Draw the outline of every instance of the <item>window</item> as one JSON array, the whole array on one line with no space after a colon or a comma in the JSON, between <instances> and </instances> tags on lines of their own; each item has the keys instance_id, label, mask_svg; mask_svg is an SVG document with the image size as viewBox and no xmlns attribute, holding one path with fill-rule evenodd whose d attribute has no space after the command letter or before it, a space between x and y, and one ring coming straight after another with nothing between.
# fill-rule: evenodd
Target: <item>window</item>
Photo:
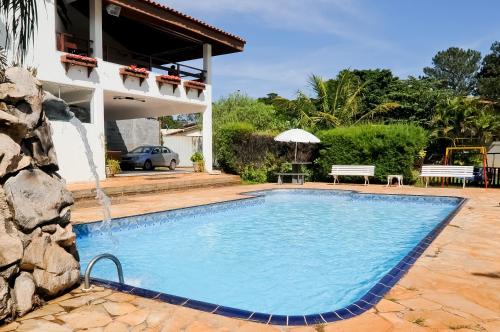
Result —
<instances>
[{"instance_id":1,"label":"window","mask_svg":"<svg viewBox=\"0 0 500 332\"><path fill-rule=\"evenodd\" d=\"M152 154L156 154L160 153L160 149L158 148L154 148L152 152Z\"/></svg>"},{"instance_id":2,"label":"window","mask_svg":"<svg viewBox=\"0 0 500 332\"><path fill-rule=\"evenodd\" d=\"M151 152L151 148L149 147L141 146L136 148L129 152L132 153L149 153Z\"/></svg>"},{"instance_id":3,"label":"window","mask_svg":"<svg viewBox=\"0 0 500 332\"><path fill-rule=\"evenodd\" d=\"M170 153L171 152L168 148L164 147L162 149L162 153Z\"/></svg>"}]
</instances>

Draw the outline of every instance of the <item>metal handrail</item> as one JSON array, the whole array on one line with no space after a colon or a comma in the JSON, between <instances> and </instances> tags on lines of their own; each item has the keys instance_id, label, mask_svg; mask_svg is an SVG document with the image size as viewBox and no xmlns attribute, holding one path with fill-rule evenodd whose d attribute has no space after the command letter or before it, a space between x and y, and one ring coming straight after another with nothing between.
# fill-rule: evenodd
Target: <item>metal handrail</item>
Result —
<instances>
[{"instance_id":1,"label":"metal handrail","mask_svg":"<svg viewBox=\"0 0 500 332\"><path fill-rule=\"evenodd\" d=\"M109 259L114 262L117 268L119 283L123 284L124 282L122 265L117 257L113 255L108 253L104 253L97 256L92 259L89 263L86 269L84 276L84 286L83 290L90 290L90 274L94 265L100 260L105 258Z\"/></svg>"},{"instance_id":2,"label":"metal handrail","mask_svg":"<svg viewBox=\"0 0 500 332\"><path fill-rule=\"evenodd\" d=\"M156 57L150 55L132 51L121 48L110 46L104 43L103 47L104 51L104 57L103 57L105 61L110 61L110 58L117 55L121 55L125 56L129 55L134 57L133 61L139 62L138 60L143 63L137 63L138 65L145 66L151 71L155 68L160 70L167 71L171 68L168 67L173 64L180 76L187 77L193 77L199 79L204 79L206 74L206 70L187 65L174 62L166 58L162 58ZM193 70L197 72L195 73L188 70Z\"/></svg>"},{"instance_id":3,"label":"metal handrail","mask_svg":"<svg viewBox=\"0 0 500 332\"><path fill-rule=\"evenodd\" d=\"M206 70L183 64L172 61L165 57L162 57L140 53L117 47L114 47L107 44L103 44L103 61L110 61L109 59L114 56L131 56L133 57L132 61L139 62L138 65L145 66L152 72L153 68L163 71L169 71L169 66L174 65L179 76L184 77L192 77L196 79L204 80L206 76ZM58 51L67 52L69 51L66 46L66 41L72 40L82 45L85 45L84 53L88 56L93 56L93 40L82 38L69 33L61 32L56 32L56 37L57 41L56 46ZM126 64L120 63L124 65L130 65L131 63Z\"/></svg>"}]
</instances>

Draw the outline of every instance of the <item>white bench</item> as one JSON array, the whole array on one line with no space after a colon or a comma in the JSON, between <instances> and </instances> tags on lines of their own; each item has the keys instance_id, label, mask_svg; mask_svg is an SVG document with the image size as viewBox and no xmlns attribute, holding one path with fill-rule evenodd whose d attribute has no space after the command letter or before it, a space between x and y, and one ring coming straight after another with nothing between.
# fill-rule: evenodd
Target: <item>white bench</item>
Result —
<instances>
[{"instance_id":1,"label":"white bench","mask_svg":"<svg viewBox=\"0 0 500 332\"><path fill-rule=\"evenodd\" d=\"M429 177L438 177L445 178L443 177L454 178L462 178L463 182L463 186L465 189L466 178L470 178L474 176L473 175L474 166L462 166L440 165L423 165L422 167L420 177L425 178L426 184L426 188L428 185Z\"/></svg>"},{"instance_id":2,"label":"white bench","mask_svg":"<svg viewBox=\"0 0 500 332\"><path fill-rule=\"evenodd\" d=\"M368 176L374 176L375 166L365 165L332 165L331 171L332 172L328 174L334 176L334 184L339 183L338 176L342 175L345 176L363 176L365 180L365 185L369 184Z\"/></svg>"}]
</instances>

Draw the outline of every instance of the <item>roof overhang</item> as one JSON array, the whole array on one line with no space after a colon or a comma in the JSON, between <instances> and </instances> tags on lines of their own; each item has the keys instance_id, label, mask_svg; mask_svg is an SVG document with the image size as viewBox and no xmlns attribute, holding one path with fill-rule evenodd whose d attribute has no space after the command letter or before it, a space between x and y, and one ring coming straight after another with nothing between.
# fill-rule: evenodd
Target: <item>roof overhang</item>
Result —
<instances>
[{"instance_id":1,"label":"roof overhang","mask_svg":"<svg viewBox=\"0 0 500 332\"><path fill-rule=\"evenodd\" d=\"M212 45L212 56L234 53L243 51L246 42L241 38L229 33L168 7L153 1L147 0L103 0L103 6L113 4L121 7L120 15L139 22L166 33L193 42L193 44L201 44L208 43ZM183 61L192 59L201 58L200 48L193 48L184 50L180 56ZM147 40L147 35L144 39Z\"/></svg>"}]
</instances>

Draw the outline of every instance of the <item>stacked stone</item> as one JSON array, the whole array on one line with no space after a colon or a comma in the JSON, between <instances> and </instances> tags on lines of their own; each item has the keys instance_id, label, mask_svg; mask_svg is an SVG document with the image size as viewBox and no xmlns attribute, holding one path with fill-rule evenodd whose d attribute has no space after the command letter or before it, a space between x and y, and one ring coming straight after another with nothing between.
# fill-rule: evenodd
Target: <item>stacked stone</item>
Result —
<instances>
[{"instance_id":1,"label":"stacked stone","mask_svg":"<svg viewBox=\"0 0 500 332\"><path fill-rule=\"evenodd\" d=\"M24 69L15 67L6 69L7 82L0 84L0 323L25 314L48 298L55 296L75 285L79 280L80 270L75 242L75 234L70 223L70 210L73 200L71 193L65 187L64 181L57 175L58 166L51 135L51 128L45 114L45 107L54 107L66 108L63 101L53 98L44 103L44 94L40 82Z\"/></svg>"}]
</instances>

